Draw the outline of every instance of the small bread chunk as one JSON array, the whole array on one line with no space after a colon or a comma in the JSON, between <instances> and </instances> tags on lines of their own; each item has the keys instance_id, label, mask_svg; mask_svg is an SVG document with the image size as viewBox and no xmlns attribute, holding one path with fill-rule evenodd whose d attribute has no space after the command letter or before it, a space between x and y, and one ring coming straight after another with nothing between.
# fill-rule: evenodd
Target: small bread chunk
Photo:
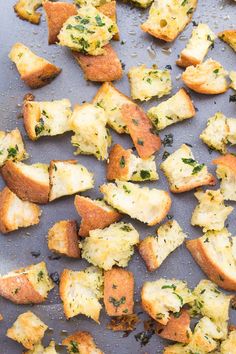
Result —
<instances>
[{"instance_id":1,"label":"small bread chunk","mask_svg":"<svg viewBox=\"0 0 236 354\"><path fill-rule=\"evenodd\" d=\"M121 79L123 74L122 69L121 63L115 51L111 45L107 44L104 48L104 54L95 56L93 55L87 55L79 52L73 51L74 56L81 68L84 73L84 78L91 81L98 82L108 82Z\"/></svg>"},{"instance_id":2,"label":"small bread chunk","mask_svg":"<svg viewBox=\"0 0 236 354\"><path fill-rule=\"evenodd\" d=\"M40 320L35 314L30 311L28 311L18 316L12 327L7 330L7 337L11 338L11 339L16 341L21 344L28 349L34 349L34 346L40 342L43 337L45 332L48 327L45 323Z\"/></svg>"},{"instance_id":3,"label":"small bread chunk","mask_svg":"<svg viewBox=\"0 0 236 354\"><path fill-rule=\"evenodd\" d=\"M198 226L202 227L204 232L211 230L221 230L224 228L224 224L229 214L233 211L233 207L224 205L224 199L222 194L220 190L208 190L204 191L200 190L194 194L197 199L199 203L194 210L192 215L191 224L194 226Z\"/></svg>"},{"instance_id":4,"label":"small bread chunk","mask_svg":"<svg viewBox=\"0 0 236 354\"><path fill-rule=\"evenodd\" d=\"M27 201L23 201L16 196L11 190L6 187L0 192L0 230L2 233L6 233L17 230L23 227L27 227L38 224L40 220L41 210L37 205Z\"/></svg>"},{"instance_id":5,"label":"small bread chunk","mask_svg":"<svg viewBox=\"0 0 236 354\"><path fill-rule=\"evenodd\" d=\"M142 222L147 223L149 227L155 225L163 220L167 214L171 206L171 199L169 195L166 191L154 189L150 189L147 187L141 187L133 183L129 182L124 182L117 180L116 183L111 183L105 184L100 187L100 191L104 194L104 198L106 202L123 213L128 214L132 218L137 219Z\"/></svg>"},{"instance_id":6,"label":"small bread chunk","mask_svg":"<svg viewBox=\"0 0 236 354\"><path fill-rule=\"evenodd\" d=\"M145 282L142 288L141 295L142 306L145 311L156 321L166 326L170 318L170 313L173 312L174 313L179 312L183 305L193 301L194 297L184 281L173 279L167 279L161 278L157 280L150 282Z\"/></svg>"},{"instance_id":7,"label":"small bread chunk","mask_svg":"<svg viewBox=\"0 0 236 354\"><path fill-rule=\"evenodd\" d=\"M78 213L82 218L79 231L79 235L82 237L86 237L89 236L89 231L97 229L102 229L120 220L121 214L114 209L108 205L102 200L93 200L87 197L80 196L76 194L74 202L75 207Z\"/></svg>"},{"instance_id":8,"label":"small bread chunk","mask_svg":"<svg viewBox=\"0 0 236 354\"><path fill-rule=\"evenodd\" d=\"M176 220L172 220L159 227L157 231L157 237L153 236L149 236L140 242L139 247L139 252L141 256L145 262L148 270L153 271L157 269L168 256L172 252L178 247L182 244L187 236L183 231L179 225Z\"/></svg>"},{"instance_id":9,"label":"small bread chunk","mask_svg":"<svg viewBox=\"0 0 236 354\"><path fill-rule=\"evenodd\" d=\"M230 87L236 91L236 71L231 71L229 75L231 81L230 86Z\"/></svg>"},{"instance_id":10,"label":"small bread chunk","mask_svg":"<svg viewBox=\"0 0 236 354\"><path fill-rule=\"evenodd\" d=\"M66 346L69 354L77 353L82 354L104 354L104 352L102 351L97 347L95 342L92 336L89 332L76 332L71 335L67 337L62 341L62 345Z\"/></svg>"},{"instance_id":11,"label":"small bread chunk","mask_svg":"<svg viewBox=\"0 0 236 354\"><path fill-rule=\"evenodd\" d=\"M226 92L228 88L227 77L228 73L219 62L211 59L207 59L206 61L196 66L188 66L182 75L182 79L186 86L187 86L194 91L203 94L218 94Z\"/></svg>"},{"instance_id":12,"label":"small bread chunk","mask_svg":"<svg viewBox=\"0 0 236 354\"><path fill-rule=\"evenodd\" d=\"M25 101L23 109L24 126L28 135L30 139L34 141L43 136L53 136L57 135L62 134L70 130L70 119L72 114L70 101L67 99L62 99L49 102L43 102Z\"/></svg>"},{"instance_id":13,"label":"small bread chunk","mask_svg":"<svg viewBox=\"0 0 236 354\"><path fill-rule=\"evenodd\" d=\"M106 16L110 18L111 20L117 24L117 20L116 5L116 1L108 1L106 2L101 4L97 9ZM118 41L119 41L120 38L118 26L117 29L117 33L114 34L112 39ZM102 0L101 2L103 2Z\"/></svg>"},{"instance_id":14,"label":"small bread chunk","mask_svg":"<svg viewBox=\"0 0 236 354\"><path fill-rule=\"evenodd\" d=\"M98 160L102 160L107 159L108 155L107 149L111 144L111 137L107 128L106 127L107 121L107 117L104 111L100 108L93 105L89 103L85 103L80 106L76 106L73 112L71 120L71 127L75 134L71 139L72 145L77 146L76 154L94 155Z\"/></svg>"},{"instance_id":15,"label":"small bread chunk","mask_svg":"<svg viewBox=\"0 0 236 354\"><path fill-rule=\"evenodd\" d=\"M16 43L12 48L9 54L9 57L15 64L22 80L31 88L38 88L46 85L52 81L62 70L56 66L45 59L36 55L27 47L21 43Z\"/></svg>"},{"instance_id":16,"label":"small bread chunk","mask_svg":"<svg viewBox=\"0 0 236 354\"><path fill-rule=\"evenodd\" d=\"M228 338L221 343L220 352L222 354L235 354L236 352L236 330L234 330L230 332Z\"/></svg>"},{"instance_id":17,"label":"small bread chunk","mask_svg":"<svg viewBox=\"0 0 236 354\"><path fill-rule=\"evenodd\" d=\"M226 30L218 34L218 37L231 46L231 47L236 53L236 29L229 29L231 30Z\"/></svg>"},{"instance_id":18,"label":"small bread chunk","mask_svg":"<svg viewBox=\"0 0 236 354\"><path fill-rule=\"evenodd\" d=\"M102 55L104 52L104 46L109 43L115 33L116 34L118 32L118 28L115 22L91 5L86 5L79 9L76 16L71 16L64 24L58 36L60 46L66 46L73 50L81 52L85 54L96 55Z\"/></svg>"},{"instance_id":19,"label":"small bread chunk","mask_svg":"<svg viewBox=\"0 0 236 354\"><path fill-rule=\"evenodd\" d=\"M167 157L165 161L161 163L160 167L163 172L167 178L169 183L170 189L173 193L180 193L188 191L200 186L207 185L215 185L216 181L213 175L209 173L205 164L201 164L196 161L190 147L184 144L173 153Z\"/></svg>"},{"instance_id":20,"label":"small bread chunk","mask_svg":"<svg viewBox=\"0 0 236 354\"><path fill-rule=\"evenodd\" d=\"M20 161L24 160L28 158L28 155L25 149L24 145L20 131L17 128L9 132L0 131L0 168L6 161L11 160L16 161Z\"/></svg>"},{"instance_id":21,"label":"small bread chunk","mask_svg":"<svg viewBox=\"0 0 236 354\"><path fill-rule=\"evenodd\" d=\"M109 270L115 265L122 267L126 267L134 252L134 247L139 241L139 235L136 229L130 224L121 222L119 223L115 223L104 229L99 229L93 230L89 232L89 237L87 237L81 242L80 246L82 249L82 258L86 259L88 262L105 270Z\"/></svg>"},{"instance_id":22,"label":"small bread chunk","mask_svg":"<svg viewBox=\"0 0 236 354\"><path fill-rule=\"evenodd\" d=\"M5 164L1 169L1 174L6 184L10 190L18 196L22 200L42 204L48 203L49 193L49 178L48 165L46 164L37 163L32 165L27 165L21 162L14 162L9 160Z\"/></svg>"},{"instance_id":23,"label":"small bread chunk","mask_svg":"<svg viewBox=\"0 0 236 354\"><path fill-rule=\"evenodd\" d=\"M236 158L233 154L228 154L224 156L221 156L213 160L213 164L217 165L216 173L221 182L220 187L221 192L223 195L224 200L229 200L236 201Z\"/></svg>"},{"instance_id":24,"label":"small bread chunk","mask_svg":"<svg viewBox=\"0 0 236 354\"><path fill-rule=\"evenodd\" d=\"M77 225L76 221L72 220L61 220L53 225L53 227L49 229L48 234L48 247L51 251L73 258L80 258L80 251L78 242Z\"/></svg>"},{"instance_id":25,"label":"small bread chunk","mask_svg":"<svg viewBox=\"0 0 236 354\"><path fill-rule=\"evenodd\" d=\"M44 302L46 299L50 290L55 286L49 276L46 266L45 262L40 262L40 263L31 265L17 270L12 271L3 276L0 277L0 295L5 298L17 304L36 304Z\"/></svg>"},{"instance_id":26,"label":"small bread chunk","mask_svg":"<svg viewBox=\"0 0 236 354\"><path fill-rule=\"evenodd\" d=\"M87 190L93 188L94 184L93 174L87 170L84 166L80 164L75 160L55 160L50 162L49 172L50 184L51 187L49 197L49 201L59 198L63 196L70 195Z\"/></svg>"},{"instance_id":27,"label":"small bread chunk","mask_svg":"<svg viewBox=\"0 0 236 354\"><path fill-rule=\"evenodd\" d=\"M99 301L103 296L103 275L102 271L95 267L89 267L81 271L74 271L66 269L62 272L59 289L61 299L63 303L64 312L67 319L71 318L80 314L86 315L87 317L91 317L94 321L99 322L99 317L100 311L102 307Z\"/></svg>"},{"instance_id":28,"label":"small bread chunk","mask_svg":"<svg viewBox=\"0 0 236 354\"><path fill-rule=\"evenodd\" d=\"M163 40L167 42L171 42L182 32L185 27L191 20L194 11L197 5L197 0L182 1L170 0L156 0L152 5L149 12L149 16L147 20L141 25L141 29L146 32L155 37Z\"/></svg>"},{"instance_id":29,"label":"small bread chunk","mask_svg":"<svg viewBox=\"0 0 236 354\"><path fill-rule=\"evenodd\" d=\"M166 69L162 70L159 70L155 68L147 68L145 64L135 67L130 68L128 73L128 77L130 82L131 96L134 99L138 99L142 101L147 101L156 96L159 98L170 93L172 87L171 84L171 78L170 71Z\"/></svg>"},{"instance_id":30,"label":"small bread chunk","mask_svg":"<svg viewBox=\"0 0 236 354\"><path fill-rule=\"evenodd\" d=\"M14 9L17 15L23 20L29 21L30 22L34 24L39 24L41 16L40 12L36 12L36 10L42 5L42 1L44 0L18 0L14 7Z\"/></svg>"},{"instance_id":31,"label":"small bread chunk","mask_svg":"<svg viewBox=\"0 0 236 354\"><path fill-rule=\"evenodd\" d=\"M110 151L107 168L107 173L106 175L108 180L114 180L116 179L124 181L137 181L158 180L159 178L156 169L156 164L153 156L145 160L137 157L132 153L132 149L125 150L121 145L115 144Z\"/></svg>"},{"instance_id":32,"label":"small bread chunk","mask_svg":"<svg viewBox=\"0 0 236 354\"><path fill-rule=\"evenodd\" d=\"M236 290L236 262L235 251L236 239L234 236L232 239L231 235L226 228L219 231L209 231L199 238L192 240L187 241L186 245L195 260L211 280L221 287L227 290Z\"/></svg>"},{"instance_id":33,"label":"small bread chunk","mask_svg":"<svg viewBox=\"0 0 236 354\"><path fill-rule=\"evenodd\" d=\"M114 268L105 272L104 277L104 302L106 311L109 316L115 316L128 315L133 314L134 300L134 278L133 273L123 269L118 268Z\"/></svg>"},{"instance_id":34,"label":"small bread chunk","mask_svg":"<svg viewBox=\"0 0 236 354\"><path fill-rule=\"evenodd\" d=\"M165 128L170 125L180 122L180 121L194 117L195 113L195 109L190 97L184 89L180 89L177 93L167 100L161 103L157 106L152 107L148 110L147 114L156 128L157 130L161 130Z\"/></svg>"},{"instance_id":35,"label":"small bread chunk","mask_svg":"<svg viewBox=\"0 0 236 354\"><path fill-rule=\"evenodd\" d=\"M45 11L48 28L48 44L53 44L57 42L58 38L57 37L63 25L68 18L72 16L77 14L77 7L73 4L68 3L64 2L57 2L47 1L43 3L44 12Z\"/></svg>"},{"instance_id":36,"label":"small bread chunk","mask_svg":"<svg viewBox=\"0 0 236 354\"><path fill-rule=\"evenodd\" d=\"M183 67L187 67L191 65L195 66L201 63L206 55L210 47L214 46L214 41L216 37L207 24L199 23L198 26L193 29L191 37L188 42L185 48L182 50L178 59L176 62L177 65Z\"/></svg>"},{"instance_id":37,"label":"small bread chunk","mask_svg":"<svg viewBox=\"0 0 236 354\"><path fill-rule=\"evenodd\" d=\"M24 354L58 354L55 347L55 342L53 341L52 340L49 344L49 346L45 348L43 346L41 343L35 345L33 349L23 353Z\"/></svg>"}]
</instances>

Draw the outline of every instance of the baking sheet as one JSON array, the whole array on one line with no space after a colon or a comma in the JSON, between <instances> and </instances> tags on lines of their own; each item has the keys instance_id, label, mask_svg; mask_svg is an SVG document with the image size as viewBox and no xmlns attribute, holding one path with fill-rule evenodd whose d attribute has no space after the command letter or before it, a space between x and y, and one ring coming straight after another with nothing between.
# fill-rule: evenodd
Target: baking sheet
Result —
<instances>
[{"instance_id":1,"label":"baking sheet","mask_svg":"<svg viewBox=\"0 0 236 354\"><path fill-rule=\"evenodd\" d=\"M73 104L91 100L100 85L85 81L79 67L68 50L55 45L47 46L47 27L44 14L39 26L33 25L16 17L13 10L14 0L0 0L0 130L19 128L25 140L26 148L30 155L28 163L42 162L47 163L52 159L72 159L74 149L70 143L70 134L49 138L42 138L34 143L29 140L24 130L22 119L19 118L23 96L30 91L21 81L15 68L7 57L12 45L17 41L21 41L36 53L54 62L64 70L51 84L33 91L37 100L47 100L69 98ZM169 343L153 335L146 347L141 347L134 336L143 331L143 321L148 317L143 313L139 315L142 321L128 337L123 337L123 333L105 330L109 319L102 309L100 326L84 316L78 316L66 322L56 286L45 303L37 306L17 306L6 300L0 298L0 312L5 318L0 324L0 354L13 354L22 353L22 347L6 337L5 333L20 313L31 310L53 329L47 332L44 341L45 345L52 337L60 344L66 333L78 330L87 330L91 332L100 348L107 354L153 353L162 353L163 346ZM48 228L60 219L75 219L80 220L74 208L73 196L61 199L42 207L43 212L40 225L4 235L0 235L0 273L45 260L50 273L60 272L65 268L76 270L84 269L89 264L85 261L62 258L55 260L49 259L50 253L47 247L46 235ZM165 44L142 32L138 26L147 17L148 11L135 8L132 5L118 2L118 21L123 44L115 42L113 44L125 66L125 74L131 66L145 63L148 67L156 63L161 69L168 65L172 65L173 95L182 85L179 75L183 71L174 64L177 56L184 47L193 27L191 22L174 43ZM226 94L215 96L207 96L190 93L198 110L195 118L170 127L161 132L161 138L172 132L174 138L173 145L162 149L156 158L159 166L164 149L169 152L175 151L182 143L191 143L196 159L207 164L213 174L215 169L210 162L218 153L209 154L207 147L197 138L205 126L207 119L217 111L222 111L227 117L236 117L236 102L229 103L229 98L234 92L230 89ZM140 312L140 290L144 281L156 279L160 277L177 278L186 280L190 287L194 287L200 280L205 277L183 245L167 258L160 268L152 274L148 273L142 260L136 252L127 269L134 272L136 281L135 290L135 312ZM236 5L235 1L199 0L199 5L193 17L194 22L208 23L212 30L216 33L222 30L232 28L236 23ZM188 234L190 239L201 235L201 229L190 227L191 213L197 203L192 192L172 196L172 207L170 212ZM77 159L95 174L96 183L95 188L82 194L94 198L101 197L97 186L105 182L105 162L98 162L94 157L77 156ZM236 70L235 52L217 38L215 48L209 51L208 56L221 62L227 70ZM147 227L143 224L132 220L132 224L139 230L141 239L155 232L156 228ZM127 136L119 136L112 131L113 143L120 143L127 148L132 146L132 140ZM158 168L160 181L142 184L168 190L166 180ZM129 94L129 87L126 74L123 79L114 84L125 94ZM228 219L229 229L234 235L236 230L235 209ZM162 101L156 99L140 105L146 109ZM231 322L236 324L236 313L231 310ZM33 257L31 252L41 251L38 258ZM1 188L5 184L0 180ZM124 220L130 221L127 216Z\"/></svg>"}]
</instances>

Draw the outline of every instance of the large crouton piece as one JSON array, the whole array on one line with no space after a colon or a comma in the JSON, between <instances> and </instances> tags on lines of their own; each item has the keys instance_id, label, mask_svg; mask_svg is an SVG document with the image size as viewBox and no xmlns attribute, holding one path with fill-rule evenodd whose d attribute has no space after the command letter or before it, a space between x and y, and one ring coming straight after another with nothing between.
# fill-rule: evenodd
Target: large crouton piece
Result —
<instances>
[{"instance_id":1,"label":"large crouton piece","mask_svg":"<svg viewBox=\"0 0 236 354\"><path fill-rule=\"evenodd\" d=\"M24 144L20 131L17 128L9 132L0 131L0 166L2 166L6 161L11 160L16 161L20 161L24 160L28 158L28 155L25 149Z\"/></svg>"},{"instance_id":2,"label":"large crouton piece","mask_svg":"<svg viewBox=\"0 0 236 354\"><path fill-rule=\"evenodd\" d=\"M108 1L106 2L101 4L97 9L101 12L106 16L110 18L111 20L117 24L116 6L116 1ZM117 29L117 33L113 35L113 40L115 40L119 41L120 38L118 26ZM102 0L101 2L103 2Z\"/></svg>"},{"instance_id":3,"label":"large crouton piece","mask_svg":"<svg viewBox=\"0 0 236 354\"><path fill-rule=\"evenodd\" d=\"M76 332L71 335L67 337L62 341L62 345L66 346L69 354L75 353L84 354L104 354L104 352L102 351L97 347L95 342L92 336L89 332Z\"/></svg>"},{"instance_id":4,"label":"large crouton piece","mask_svg":"<svg viewBox=\"0 0 236 354\"><path fill-rule=\"evenodd\" d=\"M231 200L236 201L236 158L233 154L228 154L224 156L221 156L213 160L213 164L217 165L216 173L221 182L220 187L221 193L223 194L224 200Z\"/></svg>"},{"instance_id":5,"label":"large crouton piece","mask_svg":"<svg viewBox=\"0 0 236 354\"><path fill-rule=\"evenodd\" d=\"M43 346L41 343L35 345L33 349L23 353L24 354L58 354L55 347L55 342L53 341L52 340L49 344L49 346L45 348Z\"/></svg>"},{"instance_id":6,"label":"large crouton piece","mask_svg":"<svg viewBox=\"0 0 236 354\"><path fill-rule=\"evenodd\" d=\"M219 33L218 36L218 37L231 46L231 47L236 53L236 29L232 29L228 30L224 30L224 31Z\"/></svg>"},{"instance_id":7,"label":"large crouton piece","mask_svg":"<svg viewBox=\"0 0 236 354\"><path fill-rule=\"evenodd\" d=\"M14 7L14 9L16 13L21 19L26 20L34 24L39 24L41 16L40 12L36 12L36 11L42 4L43 0L18 0Z\"/></svg>"}]
</instances>

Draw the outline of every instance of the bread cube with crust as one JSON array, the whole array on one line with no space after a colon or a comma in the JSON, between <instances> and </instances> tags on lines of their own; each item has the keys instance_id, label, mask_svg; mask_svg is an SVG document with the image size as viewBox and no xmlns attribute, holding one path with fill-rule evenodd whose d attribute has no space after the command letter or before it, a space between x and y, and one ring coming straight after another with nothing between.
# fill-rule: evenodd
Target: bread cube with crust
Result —
<instances>
[{"instance_id":1,"label":"bread cube with crust","mask_svg":"<svg viewBox=\"0 0 236 354\"><path fill-rule=\"evenodd\" d=\"M236 71L231 71L229 75L231 81L230 86L230 87L236 91Z\"/></svg>"},{"instance_id":2,"label":"bread cube with crust","mask_svg":"<svg viewBox=\"0 0 236 354\"><path fill-rule=\"evenodd\" d=\"M17 128L9 132L1 131L0 132L0 166L2 166L6 161L11 160L16 161L20 161L24 160L28 158L28 155L25 149L24 144L20 131Z\"/></svg>"},{"instance_id":3,"label":"bread cube with crust","mask_svg":"<svg viewBox=\"0 0 236 354\"><path fill-rule=\"evenodd\" d=\"M219 33L218 36L218 37L231 46L231 47L236 53L236 29L232 29L228 30L224 30L224 31Z\"/></svg>"},{"instance_id":4,"label":"bread cube with crust","mask_svg":"<svg viewBox=\"0 0 236 354\"><path fill-rule=\"evenodd\" d=\"M14 5L14 9L17 15L22 19L30 22L34 24L39 24L41 16L40 12L35 11L42 5L43 0L18 0L16 4Z\"/></svg>"},{"instance_id":5,"label":"bread cube with crust","mask_svg":"<svg viewBox=\"0 0 236 354\"><path fill-rule=\"evenodd\" d=\"M217 165L216 173L218 178L220 179L220 190L224 198L224 200L231 200L236 201L236 158L234 155L230 154L226 154L225 156L221 156L213 160L213 164Z\"/></svg>"},{"instance_id":6,"label":"bread cube with crust","mask_svg":"<svg viewBox=\"0 0 236 354\"><path fill-rule=\"evenodd\" d=\"M45 348L43 346L41 343L35 345L33 349L23 353L24 354L58 354L55 347L55 342L53 341L52 340L49 344L49 346Z\"/></svg>"},{"instance_id":7,"label":"bread cube with crust","mask_svg":"<svg viewBox=\"0 0 236 354\"><path fill-rule=\"evenodd\" d=\"M84 354L104 354L104 352L98 348L92 336L89 332L83 332L79 331L72 334L67 337L62 341L62 345L66 346L69 354L75 353Z\"/></svg>"}]
</instances>

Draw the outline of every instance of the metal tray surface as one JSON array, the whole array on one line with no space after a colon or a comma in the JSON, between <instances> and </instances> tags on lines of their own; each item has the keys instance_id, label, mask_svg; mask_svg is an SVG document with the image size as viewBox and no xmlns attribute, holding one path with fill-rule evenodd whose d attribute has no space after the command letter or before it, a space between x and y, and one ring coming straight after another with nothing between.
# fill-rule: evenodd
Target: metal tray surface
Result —
<instances>
[{"instance_id":1,"label":"metal tray surface","mask_svg":"<svg viewBox=\"0 0 236 354\"><path fill-rule=\"evenodd\" d=\"M42 138L35 142L31 142L26 135L20 115L23 96L30 91L36 96L36 100L48 100L68 98L75 104L92 99L99 85L84 80L82 72L68 49L53 45L47 46L47 26L44 13L39 27L17 18L13 10L14 0L0 1L0 6L0 124L0 130L19 128L22 133L30 157L26 163L48 162L52 159L72 159L74 150L70 142L70 134L56 137ZM105 330L109 319L103 308L101 315L101 326L81 315L66 321L56 286L45 303L37 306L17 306L4 299L0 298L0 312L5 318L0 324L0 354L15 354L22 353L22 347L6 337L6 331L12 324L20 313L31 310L53 329L48 331L43 342L47 344L52 337L59 344L66 334L78 330L86 330L91 332L100 348L107 354L161 353L167 342L154 335L146 346L141 347L139 342L135 339L135 335L143 331L143 320L147 319L145 313L140 314L141 322L127 338L122 333ZM129 95L129 86L126 74L130 67L144 62L148 67L156 63L161 69L168 65L172 65L173 95L183 84L179 78L182 70L175 65L176 57L184 47L193 27L191 22L177 40L170 44L159 41L141 31L139 25L147 17L148 11L135 8L130 4L118 2L118 20L123 46L120 41L112 43L125 66L125 73L121 81L114 84L123 92ZM48 228L60 219L75 219L80 221L73 205L73 195L56 201L50 204L42 206L43 213L39 225L0 236L0 273L3 274L11 270L34 263L45 260L50 273L55 272L59 273L65 268L80 270L89 265L86 261L63 258L56 260L49 260L50 253L47 247L46 237ZM190 92L198 111L195 118L172 126L161 132L161 138L172 132L174 139L172 146L163 148L155 157L159 166L164 149L169 152L175 151L182 143L191 143L196 158L208 165L210 171L216 173L211 163L212 159L219 154L214 152L210 154L206 145L201 142L199 135L205 126L207 119L217 111L222 111L228 117L236 117L235 102L229 103L229 96L235 93L230 89L225 94L216 96L200 95ZM134 272L136 281L135 290L135 312L143 311L140 307L140 290L144 281L156 279L160 277L177 278L186 280L190 287L194 287L205 276L193 260L185 246L181 246L167 258L160 268L153 273L148 273L144 263L136 251L127 269ZM62 73L50 84L43 88L32 91L23 84L14 66L7 57L12 45L17 41L21 41L37 53L54 62L63 69ZM198 8L193 17L193 21L207 23L215 33L236 26L236 3L232 0L199 0ZM192 191L178 195L171 195L173 204L170 212L192 239L201 235L201 229L191 227L190 222L191 214L197 202ZM101 197L98 187L105 182L105 162L98 162L94 157L81 155L76 158L94 173L96 182L95 188L83 194L94 198ZM217 38L214 49L209 51L208 56L220 61L227 70L236 70L235 52ZM125 216L124 220L131 221L138 230L142 239L148 235L155 233L157 227L149 227ZM132 147L132 140L127 136L120 136L112 132L113 143L121 143L125 148ZM168 186L165 178L158 168L160 181L142 184L168 190ZM228 218L229 230L235 235L236 225L236 208ZM140 106L146 109L162 101L154 99ZM231 323L236 324L236 313L231 311ZM32 256L31 251L40 251L40 256L36 258ZM5 185L1 179L1 188ZM60 352L65 353L63 348Z\"/></svg>"}]
</instances>

